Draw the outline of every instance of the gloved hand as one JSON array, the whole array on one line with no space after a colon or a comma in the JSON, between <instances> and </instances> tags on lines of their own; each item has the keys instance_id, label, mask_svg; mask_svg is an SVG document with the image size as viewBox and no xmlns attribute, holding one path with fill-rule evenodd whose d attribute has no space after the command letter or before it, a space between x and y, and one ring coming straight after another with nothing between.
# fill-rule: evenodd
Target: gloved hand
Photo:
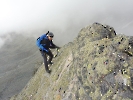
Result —
<instances>
[{"instance_id":1,"label":"gloved hand","mask_svg":"<svg viewBox=\"0 0 133 100\"><path fill-rule=\"evenodd\" d=\"M59 49L61 48L57 46L56 48Z\"/></svg>"}]
</instances>

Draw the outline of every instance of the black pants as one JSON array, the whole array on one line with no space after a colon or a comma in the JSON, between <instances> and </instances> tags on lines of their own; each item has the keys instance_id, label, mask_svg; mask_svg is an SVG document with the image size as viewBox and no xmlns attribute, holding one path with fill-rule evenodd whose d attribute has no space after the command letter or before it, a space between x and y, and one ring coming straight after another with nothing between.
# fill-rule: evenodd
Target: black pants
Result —
<instances>
[{"instance_id":1,"label":"black pants","mask_svg":"<svg viewBox=\"0 0 133 100\"><path fill-rule=\"evenodd\" d=\"M42 56L44 60L44 63L46 71L48 71L49 70L48 65L52 60L53 59L53 55L51 51L50 52L50 49L48 53L41 50L40 51ZM47 54L49 56L49 60L47 62Z\"/></svg>"}]
</instances>

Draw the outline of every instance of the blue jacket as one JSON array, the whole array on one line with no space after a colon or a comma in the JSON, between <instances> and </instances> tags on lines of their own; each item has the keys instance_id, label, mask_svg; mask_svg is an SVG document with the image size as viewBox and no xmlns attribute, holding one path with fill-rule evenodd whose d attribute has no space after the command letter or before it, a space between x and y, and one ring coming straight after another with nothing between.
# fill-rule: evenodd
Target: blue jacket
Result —
<instances>
[{"instance_id":1,"label":"blue jacket","mask_svg":"<svg viewBox=\"0 0 133 100\"><path fill-rule=\"evenodd\" d=\"M44 35L43 35L37 39L36 44L41 50L48 52L49 50L49 48L59 48L54 44L53 44L52 40L50 41L45 33Z\"/></svg>"}]
</instances>

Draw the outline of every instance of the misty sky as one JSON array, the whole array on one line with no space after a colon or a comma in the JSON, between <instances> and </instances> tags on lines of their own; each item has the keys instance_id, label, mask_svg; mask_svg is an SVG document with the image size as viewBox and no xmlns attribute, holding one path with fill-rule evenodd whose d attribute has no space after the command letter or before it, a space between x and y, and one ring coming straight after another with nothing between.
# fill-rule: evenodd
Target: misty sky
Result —
<instances>
[{"instance_id":1,"label":"misty sky","mask_svg":"<svg viewBox=\"0 0 133 100\"><path fill-rule=\"evenodd\" d=\"M31 35L37 36L37 34L41 34L41 32L51 31L55 33L55 34L59 36L63 36L67 38L77 36L78 33L80 29L88 25L90 25L94 22L99 22L103 24L107 24L111 26L115 29L117 33L122 33L128 35L132 35L133 30L132 25L133 27L133 0L0 0L0 35L5 34L9 32L26 33L35 33Z\"/></svg>"}]
</instances>

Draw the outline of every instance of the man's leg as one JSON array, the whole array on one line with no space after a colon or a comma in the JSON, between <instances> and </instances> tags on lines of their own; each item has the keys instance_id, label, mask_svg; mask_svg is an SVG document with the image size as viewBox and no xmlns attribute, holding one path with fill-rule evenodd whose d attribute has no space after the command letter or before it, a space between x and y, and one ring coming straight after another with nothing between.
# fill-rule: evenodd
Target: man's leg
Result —
<instances>
[{"instance_id":1,"label":"man's leg","mask_svg":"<svg viewBox=\"0 0 133 100\"><path fill-rule=\"evenodd\" d=\"M53 64L51 62L53 58L53 55L51 51L49 50L50 51L46 54L50 56L49 57L48 64Z\"/></svg>"},{"instance_id":2,"label":"man's leg","mask_svg":"<svg viewBox=\"0 0 133 100\"><path fill-rule=\"evenodd\" d=\"M40 51L44 60L45 69L49 74L50 72L50 71L48 67L47 56L46 58L46 53L45 53L42 51Z\"/></svg>"}]
</instances>

